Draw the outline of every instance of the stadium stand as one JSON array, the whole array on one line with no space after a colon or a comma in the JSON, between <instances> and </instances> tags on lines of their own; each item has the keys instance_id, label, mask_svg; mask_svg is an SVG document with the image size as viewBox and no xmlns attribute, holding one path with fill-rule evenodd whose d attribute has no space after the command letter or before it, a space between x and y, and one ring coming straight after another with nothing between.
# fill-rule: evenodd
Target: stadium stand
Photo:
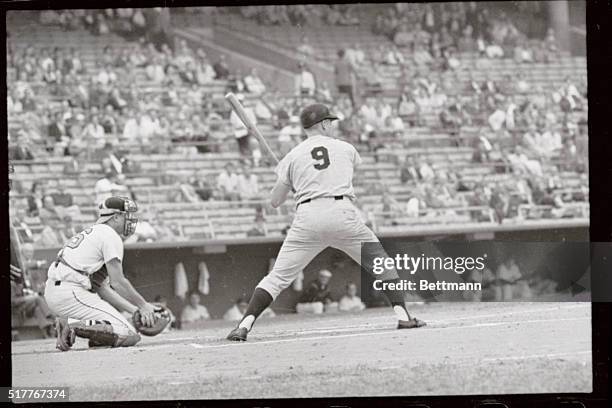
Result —
<instances>
[{"instance_id":1,"label":"stadium stand","mask_svg":"<svg viewBox=\"0 0 612 408\"><path fill-rule=\"evenodd\" d=\"M142 237L142 241L185 241L201 239L246 238L254 226L257 213L263 213L266 237L281 237L291 221L294 204L291 200L277 210L263 200L275 181L272 165L253 145L247 155L239 151L224 94L229 90L244 94L244 105L255 110L259 128L276 149L281 149L278 133L309 99L294 94L294 90L274 90L270 83L263 95L253 93L244 85L246 73L223 72L223 64L209 59L179 39L155 48L146 35L128 36L121 23L132 21L136 32L138 17L89 10L85 15L43 17L35 12L14 12L6 19L9 36L7 61L9 146L15 169L15 187L11 192L11 212L21 240L41 246L61 246L61 237L50 233L92 223L96 218L96 200L102 194L120 192L134 196L143 210L141 219L149 222L157 232L153 238ZM523 62L512 46L504 44L507 58L489 58L485 52L464 51L432 57L432 62L420 64L410 47L398 48L386 35L371 33L378 10L388 6L357 5L336 10L336 21L317 18L316 6L291 12L288 20L303 23L299 32L283 24L269 26L269 18L258 22L256 9L215 13L214 22L220 29L240 26L242 34L259 40L265 46L296 50L307 40L318 63L333 67L339 49L365 49L364 62L356 61L359 96L356 107L334 92L330 105L344 117L341 135L357 145L365 161L355 181L361 211L378 233L395 234L413 229L474 225L490 228L505 223L562 222L561 218L588 219L588 193L586 157L586 92L580 78L586 78L586 59L555 51L540 62ZM241 172L254 173L259 194L227 196L217 183L226 163L235 163ZM44 207L45 196L57 194L71 195L73 205ZM405 63L389 64L388 55L396 49ZM529 39L526 55L547 40ZM239 183L250 183L246 174L234 174ZM35 181L42 191L30 192ZM460 66L452 68L451 58L455 58Z\"/></svg>"}]
</instances>

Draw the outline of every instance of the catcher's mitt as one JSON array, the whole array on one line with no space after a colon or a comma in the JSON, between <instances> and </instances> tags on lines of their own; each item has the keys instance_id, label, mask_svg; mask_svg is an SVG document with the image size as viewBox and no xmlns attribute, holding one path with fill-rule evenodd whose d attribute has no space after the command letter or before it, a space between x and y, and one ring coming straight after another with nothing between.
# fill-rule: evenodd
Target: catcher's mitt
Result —
<instances>
[{"instance_id":1,"label":"catcher's mitt","mask_svg":"<svg viewBox=\"0 0 612 408\"><path fill-rule=\"evenodd\" d=\"M157 308L154 314L155 318L155 322L152 327L148 327L144 325L141 319L141 314L139 310L134 312L132 320L133 320L134 326L137 330L140 333L147 336L154 336L158 334L164 330L170 322L171 320L169 311L164 307L160 305L156 305Z\"/></svg>"}]
</instances>

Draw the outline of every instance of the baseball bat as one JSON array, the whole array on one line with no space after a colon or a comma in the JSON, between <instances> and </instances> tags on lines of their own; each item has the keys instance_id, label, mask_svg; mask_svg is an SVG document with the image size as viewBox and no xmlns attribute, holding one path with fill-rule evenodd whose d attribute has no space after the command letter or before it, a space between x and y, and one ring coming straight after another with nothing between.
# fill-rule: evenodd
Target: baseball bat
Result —
<instances>
[{"instance_id":1,"label":"baseball bat","mask_svg":"<svg viewBox=\"0 0 612 408\"><path fill-rule=\"evenodd\" d=\"M243 106L237 98L234 93L229 92L225 97L238 117L241 121L251 133L255 135L260 145L275 161L277 163L280 161L269 145L264 137L251 120L248 116Z\"/></svg>"}]
</instances>

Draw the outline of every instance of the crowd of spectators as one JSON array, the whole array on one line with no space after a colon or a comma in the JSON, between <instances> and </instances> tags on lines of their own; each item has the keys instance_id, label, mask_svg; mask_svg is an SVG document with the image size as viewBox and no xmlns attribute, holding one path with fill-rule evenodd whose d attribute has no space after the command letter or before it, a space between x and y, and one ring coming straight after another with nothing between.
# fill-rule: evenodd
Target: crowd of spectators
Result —
<instances>
[{"instance_id":1,"label":"crowd of spectators","mask_svg":"<svg viewBox=\"0 0 612 408\"><path fill-rule=\"evenodd\" d=\"M264 6L247 6L239 8L239 13L244 17L255 21L261 25L271 26L275 25L312 26L323 24L331 25L350 26L360 24L360 19L356 12L356 6L348 4L337 4L333 5L286 5Z\"/></svg>"},{"instance_id":2,"label":"crowd of spectators","mask_svg":"<svg viewBox=\"0 0 612 408\"><path fill-rule=\"evenodd\" d=\"M417 157L399 158L401 183L417 183L414 195L406 204L408 214L420 214L420 209L489 203L498 221L515 214L514 191L522 192L520 203L547 204L561 208L564 201L586 196L585 192L556 193L562 183L552 184L551 166L562 171L586 172L586 147L584 143L584 123L577 122L573 113L586 110L586 85L570 77L552 89L533 88L522 70L499 83L488 77L481 81L473 72L465 88L457 95L454 71L463 64L455 52L463 42L524 46L521 35L506 16L490 17L485 7L470 5L395 5L376 20L398 22L384 26L395 30L391 39L401 39L373 51L357 43L339 51L335 69L335 88L317 80L307 64L301 63L296 74L294 96L282 96L253 69L248 72L232 71L224 54L212 62L203 50L190 48L184 40L173 44L139 31L130 44L110 43L93 60L76 47L18 48L9 40L7 53L10 76L7 105L10 119L20 125L9 127L10 159L31 160L63 155L70 158L63 173L78 175L89 167L92 159L84 157L88 146L97 146L103 176L94 186L96 200L111 194L133 195L128 179L139 174L138 165L131 160L126 146L136 146L144 153L182 152L186 155L219 151L219 146L234 138L243 160L229 164L218 174L196 172L162 176L159 183L175 187L168 194L167 201L194 202L213 200L256 200L263 197L255 167L272 164L263 157L252 135L227 108L202 88L222 79L230 91L236 92L255 122L269 124L278 132L277 149L284 155L304 137L297 116L302 105L314 100L330 104L343 119L339 124L342 135L375 153L402 140L411 128L423 126L442 129L456 138L456 146L473 147L472 162L494 166L497 173L514 173L521 179L521 187L484 181L477 186L464 183L458 171L435 169L435 163L413 163ZM45 24L59 24L67 30L91 27L88 16L93 15L94 33L103 36L137 24L142 11L114 12L51 12L42 18ZM27 204L43 212L27 214L39 218L45 226L44 241L50 245L68 236L80 214L77 205L46 202L35 184ZM175 239L181 235L176 225L157 227L162 219L152 214L149 231L144 223L137 241ZM384 94L381 69L386 65L400 65L400 97L395 101ZM481 134L475 139L461 139L463 126L481 127ZM514 54L516 62L536 61L527 49ZM265 233L265 223L256 216L252 234ZM549 31L542 48L554 50L554 33ZM336 12L346 17L351 15L352 6L338 6ZM409 36L402 29L412 17L417 19ZM368 81L365 90L356 85L365 69ZM302 53L314 53L306 37ZM275 6L273 10L293 10L293 6ZM54 105L42 103L45 96L55 101ZM456 193L474 190L474 197ZM289 19L300 18L300 10ZM424 68L412 71L411 64ZM98 28L106 23L110 30ZM485 51L482 58L492 57Z\"/></svg>"}]
</instances>

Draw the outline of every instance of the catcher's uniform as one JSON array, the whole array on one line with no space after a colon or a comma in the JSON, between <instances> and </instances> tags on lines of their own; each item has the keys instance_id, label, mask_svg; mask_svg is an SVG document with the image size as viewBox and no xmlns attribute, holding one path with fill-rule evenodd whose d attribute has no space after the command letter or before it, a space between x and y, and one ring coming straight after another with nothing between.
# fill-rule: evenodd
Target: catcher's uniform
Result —
<instances>
[{"instance_id":1,"label":"catcher's uniform","mask_svg":"<svg viewBox=\"0 0 612 408\"><path fill-rule=\"evenodd\" d=\"M105 282L109 278L100 271L106 263L115 258L122 261L124 252L123 242L119 234L111 227L103 223L99 223L85 229L67 241L59 252L56 261L51 264L48 270L48 278L46 283L45 298L49 306L57 315L71 319L105 321L111 324L114 333L120 336L134 335L138 332L119 311L93 291L92 284L92 275L97 272L96 277L100 276Z\"/></svg>"},{"instance_id":2,"label":"catcher's uniform","mask_svg":"<svg viewBox=\"0 0 612 408\"><path fill-rule=\"evenodd\" d=\"M355 196L352 182L354 169L362 162L356 149L349 143L322 135L316 135L310 137L291 150L280 162L275 171L280 181L293 189L297 206L294 220L281 248L273 268L257 285L275 298L289 285L317 254L329 246L342 250L361 265L361 244L365 242L375 242L379 245L368 246L368 253L363 255L369 257L387 257L375 234L365 225L353 203ZM398 278L396 270L390 270L379 276L381 280Z\"/></svg>"}]
</instances>

